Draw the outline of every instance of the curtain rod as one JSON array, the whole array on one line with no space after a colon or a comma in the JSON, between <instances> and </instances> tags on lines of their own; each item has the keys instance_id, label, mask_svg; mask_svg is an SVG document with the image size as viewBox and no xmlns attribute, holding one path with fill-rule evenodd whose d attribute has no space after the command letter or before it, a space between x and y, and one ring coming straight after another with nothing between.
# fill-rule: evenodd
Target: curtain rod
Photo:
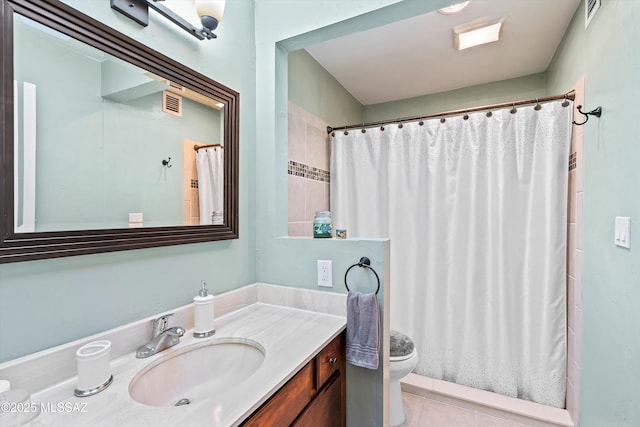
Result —
<instances>
[{"instance_id":1,"label":"curtain rod","mask_svg":"<svg viewBox=\"0 0 640 427\"><path fill-rule=\"evenodd\" d=\"M196 152L198 152L199 149L204 148L218 147L222 147L222 145L220 144L210 144L208 145L202 145L200 146L196 145L193 147Z\"/></svg>"},{"instance_id":2,"label":"curtain rod","mask_svg":"<svg viewBox=\"0 0 640 427\"><path fill-rule=\"evenodd\" d=\"M573 90L565 94L556 95L532 99L508 102L476 107L422 115L406 117L388 120L336 127L327 126L327 133L329 134L337 130L361 129L381 126L387 124L408 122L423 119L434 118L457 115L481 111L491 110L509 107L513 107L530 104L535 104L563 99L574 101L575 97L575 91Z\"/></svg>"}]
</instances>

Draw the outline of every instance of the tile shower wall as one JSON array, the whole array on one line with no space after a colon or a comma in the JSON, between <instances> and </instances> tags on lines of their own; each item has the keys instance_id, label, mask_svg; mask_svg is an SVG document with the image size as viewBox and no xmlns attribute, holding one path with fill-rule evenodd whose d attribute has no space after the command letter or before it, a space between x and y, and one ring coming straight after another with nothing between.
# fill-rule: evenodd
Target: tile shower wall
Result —
<instances>
[{"instance_id":1,"label":"tile shower wall","mask_svg":"<svg viewBox=\"0 0 640 427\"><path fill-rule=\"evenodd\" d=\"M330 152L329 137L326 131L327 123L289 100L288 110L288 235L299 237L312 237L313 233L312 226L314 216L316 211L329 210L329 160Z\"/></svg>"},{"instance_id":2,"label":"tile shower wall","mask_svg":"<svg viewBox=\"0 0 640 427\"><path fill-rule=\"evenodd\" d=\"M199 225L199 208L198 181L196 165L196 153L194 149L195 145L204 145L206 144L185 140L183 142L183 225Z\"/></svg>"},{"instance_id":3,"label":"tile shower wall","mask_svg":"<svg viewBox=\"0 0 640 427\"><path fill-rule=\"evenodd\" d=\"M580 361L581 321L582 314L581 301L582 267L582 217L583 195L583 126L573 125L569 165L568 211L567 278L567 320L568 324L567 339L567 388L566 407L571 415L575 426L579 425L579 409L580 373L581 369ZM582 119L576 108L579 105L584 105L584 76L575 84L576 97L574 103L574 115L580 123Z\"/></svg>"}]
</instances>

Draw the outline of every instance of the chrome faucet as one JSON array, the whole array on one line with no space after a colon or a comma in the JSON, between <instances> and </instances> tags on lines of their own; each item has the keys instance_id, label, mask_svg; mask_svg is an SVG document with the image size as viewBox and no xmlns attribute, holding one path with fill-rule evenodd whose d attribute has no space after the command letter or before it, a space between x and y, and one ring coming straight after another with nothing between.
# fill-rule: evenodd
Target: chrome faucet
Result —
<instances>
[{"instance_id":1,"label":"chrome faucet","mask_svg":"<svg viewBox=\"0 0 640 427\"><path fill-rule=\"evenodd\" d=\"M151 341L148 343L143 345L137 349L136 356L138 358L147 358L165 349L178 344L185 332L184 328L177 326L168 328L169 318L174 313L172 313L161 316L153 321L153 335Z\"/></svg>"}]
</instances>

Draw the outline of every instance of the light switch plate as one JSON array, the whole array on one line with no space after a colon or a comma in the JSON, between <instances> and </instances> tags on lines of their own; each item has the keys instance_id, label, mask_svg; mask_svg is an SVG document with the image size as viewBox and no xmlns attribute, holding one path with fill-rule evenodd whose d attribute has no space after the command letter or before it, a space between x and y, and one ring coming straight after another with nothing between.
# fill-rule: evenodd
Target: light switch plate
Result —
<instances>
[{"instance_id":1,"label":"light switch plate","mask_svg":"<svg viewBox=\"0 0 640 427\"><path fill-rule=\"evenodd\" d=\"M630 248L630 217L615 217L615 228L614 235L615 245L626 248Z\"/></svg>"},{"instance_id":2,"label":"light switch plate","mask_svg":"<svg viewBox=\"0 0 640 427\"><path fill-rule=\"evenodd\" d=\"M129 213L129 223L142 223L143 221L143 213Z\"/></svg>"}]
</instances>

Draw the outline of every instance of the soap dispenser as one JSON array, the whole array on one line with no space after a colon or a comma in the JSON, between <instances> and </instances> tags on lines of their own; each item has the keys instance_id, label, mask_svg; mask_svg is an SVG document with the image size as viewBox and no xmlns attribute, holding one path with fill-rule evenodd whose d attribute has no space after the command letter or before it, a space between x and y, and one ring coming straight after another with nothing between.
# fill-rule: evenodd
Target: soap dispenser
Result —
<instances>
[{"instance_id":1,"label":"soap dispenser","mask_svg":"<svg viewBox=\"0 0 640 427\"><path fill-rule=\"evenodd\" d=\"M212 336L215 332L214 301L214 296L208 293L206 281L203 280L201 289L198 295L194 297L194 329L193 336L196 338L202 338Z\"/></svg>"}]
</instances>

